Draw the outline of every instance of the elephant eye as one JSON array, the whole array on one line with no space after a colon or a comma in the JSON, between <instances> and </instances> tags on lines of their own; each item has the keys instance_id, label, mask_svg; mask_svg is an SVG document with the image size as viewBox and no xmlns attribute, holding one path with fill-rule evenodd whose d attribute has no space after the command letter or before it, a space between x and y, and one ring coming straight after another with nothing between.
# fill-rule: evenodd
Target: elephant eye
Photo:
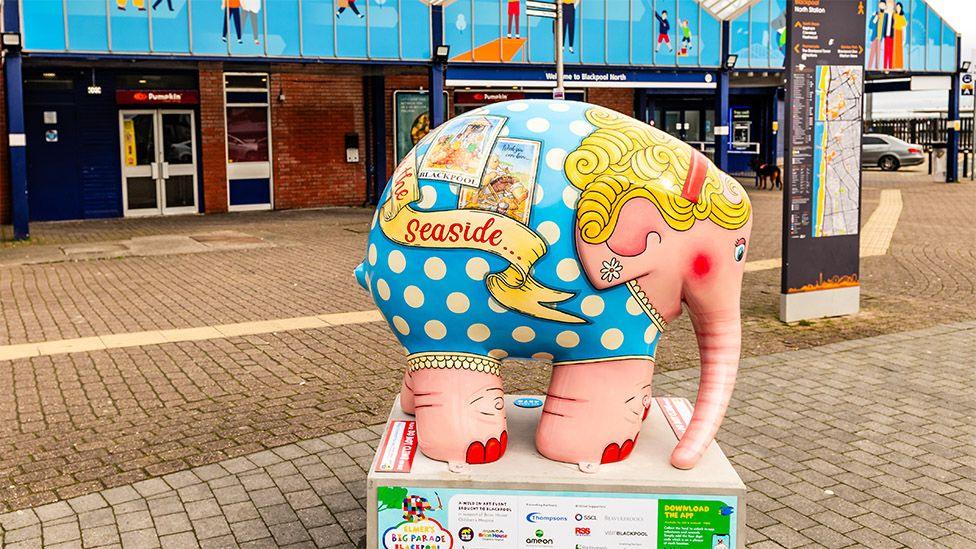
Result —
<instances>
[{"instance_id":1,"label":"elephant eye","mask_svg":"<svg viewBox=\"0 0 976 549\"><path fill-rule=\"evenodd\" d=\"M736 243L734 250L734 258L736 262L740 261L744 258L746 246L745 239L739 239Z\"/></svg>"}]
</instances>

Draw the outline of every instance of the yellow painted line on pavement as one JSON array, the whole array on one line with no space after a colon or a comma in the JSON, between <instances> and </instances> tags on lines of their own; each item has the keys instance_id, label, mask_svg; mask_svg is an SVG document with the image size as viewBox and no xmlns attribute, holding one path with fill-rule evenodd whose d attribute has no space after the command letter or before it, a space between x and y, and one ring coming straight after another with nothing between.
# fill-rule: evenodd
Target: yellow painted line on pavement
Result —
<instances>
[{"instance_id":1,"label":"yellow painted line on pavement","mask_svg":"<svg viewBox=\"0 0 976 549\"><path fill-rule=\"evenodd\" d=\"M886 189L881 191L880 203L862 229L860 235L860 257L870 257L886 255L902 212L903 204L901 191L897 189ZM752 272L780 268L782 263L780 258L767 259L747 262L745 266L745 272Z\"/></svg>"},{"instance_id":2,"label":"yellow painted line on pavement","mask_svg":"<svg viewBox=\"0 0 976 549\"><path fill-rule=\"evenodd\" d=\"M144 331L104 335L31 343L0 346L0 361L61 354L133 347L190 341L196 341L297 330L323 328L374 322L384 319L378 310L370 310L248 322L199 327Z\"/></svg>"},{"instance_id":3,"label":"yellow painted line on pavement","mask_svg":"<svg viewBox=\"0 0 976 549\"><path fill-rule=\"evenodd\" d=\"M312 329L375 322L383 319L378 309L290 318L255 321L209 326L113 334L31 343L0 346L0 361L70 353L224 338L297 330ZM903 207L901 191L896 189L886 189L881 192L880 202L861 232L860 257L880 256L887 253ZM774 258L746 262L745 272L752 272L780 268L782 259Z\"/></svg>"}]
</instances>

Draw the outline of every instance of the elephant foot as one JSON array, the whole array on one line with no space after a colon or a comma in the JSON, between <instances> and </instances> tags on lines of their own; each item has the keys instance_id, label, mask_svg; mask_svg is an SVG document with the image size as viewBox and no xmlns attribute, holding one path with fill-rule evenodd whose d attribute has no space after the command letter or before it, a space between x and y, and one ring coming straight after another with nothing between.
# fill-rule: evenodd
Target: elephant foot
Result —
<instances>
[{"instance_id":1,"label":"elephant foot","mask_svg":"<svg viewBox=\"0 0 976 549\"><path fill-rule=\"evenodd\" d=\"M583 472L596 472L600 464L611 463L625 459L631 454L636 443L641 426L649 408L653 370L653 362L641 359L627 359L589 363L556 365L553 369L552 377L536 435L536 445L539 452L549 459L577 464Z\"/></svg>"},{"instance_id":2,"label":"elephant foot","mask_svg":"<svg viewBox=\"0 0 976 549\"><path fill-rule=\"evenodd\" d=\"M401 384L400 399L400 405L403 412L409 415L415 415L415 399L412 385L411 372L409 368L407 368Z\"/></svg>"},{"instance_id":3,"label":"elephant foot","mask_svg":"<svg viewBox=\"0 0 976 549\"><path fill-rule=\"evenodd\" d=\"M483 371L454 367L414 368L405 379L411 388L413 399L413 408L417 423L419 450L430 459L448 462L452 471L463 469L462 464L481 464L495 462L505 454L508 442L504 396L501 379L497 374L497 360L493 368ZM447 363L454 359L447 357Z\"/></svg>"}]
</instances>

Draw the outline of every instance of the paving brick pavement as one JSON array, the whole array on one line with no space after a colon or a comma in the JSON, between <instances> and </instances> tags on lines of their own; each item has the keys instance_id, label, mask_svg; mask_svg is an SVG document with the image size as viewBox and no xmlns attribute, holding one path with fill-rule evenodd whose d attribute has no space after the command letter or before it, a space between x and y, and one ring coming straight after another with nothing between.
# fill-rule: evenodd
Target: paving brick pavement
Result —
<instances>
[{"instance_id":1,"label":"paving brick pavement","mask_svg":"<svg viewBox=\"0 0 976 549\"><path fill-rule=\"evenodd\" d=\"M970 547L976 531L976 372L976 320L746 359L730 413L719 440L749 488L746 537L750 547ZM382 426L374 424L253 453L0 515L0 546L12 548L41 547L353 547L365 529L365 475ZM655 393L692 396L698 374L687 369L657 373Z\"/></svg>"}]
</instances>

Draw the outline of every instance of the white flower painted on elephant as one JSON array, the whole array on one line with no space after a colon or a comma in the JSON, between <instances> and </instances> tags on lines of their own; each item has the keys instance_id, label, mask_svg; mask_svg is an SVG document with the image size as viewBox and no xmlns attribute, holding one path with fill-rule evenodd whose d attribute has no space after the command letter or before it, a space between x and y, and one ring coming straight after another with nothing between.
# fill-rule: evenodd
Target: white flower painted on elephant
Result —
<instances>
[{"instance_id":1,"label":"white flower painted on elephant","mask_svg":"<svg viewBox=\"0 0 976 549\"><path fill-rule=\"evenodd\" d=\"M611 257L609 261L602 261L601 278L602 279L608 282L612 282L620 277L620 274L623 268L622 264L615 257Z\"/></svg>"}]
</instances>

